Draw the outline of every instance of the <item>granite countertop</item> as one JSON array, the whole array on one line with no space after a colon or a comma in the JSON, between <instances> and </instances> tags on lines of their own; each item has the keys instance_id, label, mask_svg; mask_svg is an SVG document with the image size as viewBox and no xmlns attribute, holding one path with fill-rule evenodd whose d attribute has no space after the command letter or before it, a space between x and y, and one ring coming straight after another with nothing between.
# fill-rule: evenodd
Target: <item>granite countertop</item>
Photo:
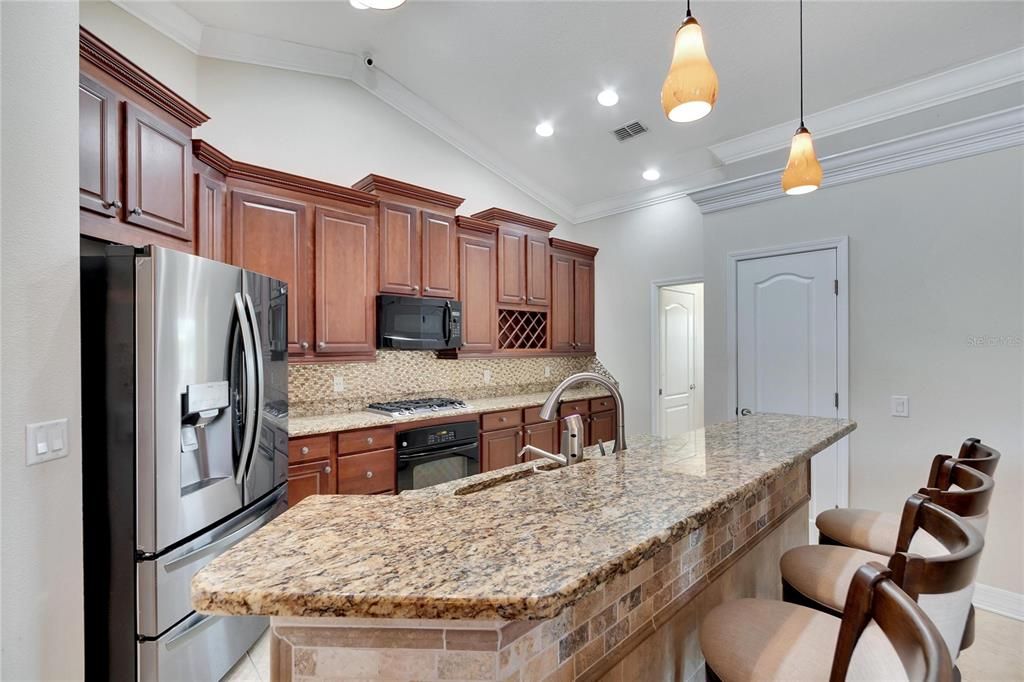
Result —
<instances>
[{"instance_id":1,"label":"granite countertop","mask_svg":"<svg viewBox=\"0 0 1024 682\"><path fill-rule=\"evenodd\" d=\"M412 422L450 416L455 417L519 408L538 406L544 403L550 392L543 392L466 400L470 409L446 410L395 417L367 411L358 411L330 414L318 416L290 417L288 427L289 437L304 436ZM606 389L594 386L567 390L562 397L562 402L603 397L610 395Z\"/></svg>"},{"instance_id":2,"label":"granite countertop","mask_svg":"<svg viewBox=\"0 0 1024 682\"><path fill-rule=\"evenodd\" d=\"M530 476L531 463L460 480L442 489L392 496L312 496L217 558L196 575L192 583L193 605L199 612L236 615L311 616L473 619L548 619L616 575L627 572L662 547L708 521L716 513L850 433L857 424L844 420L763 414L697 430L684 437L661 439L651 436L634 436L625 452L602 457L589 448L588 461ZM492 479L505 482L490 488L483 484Z\"/></svg>"}]
</instances>

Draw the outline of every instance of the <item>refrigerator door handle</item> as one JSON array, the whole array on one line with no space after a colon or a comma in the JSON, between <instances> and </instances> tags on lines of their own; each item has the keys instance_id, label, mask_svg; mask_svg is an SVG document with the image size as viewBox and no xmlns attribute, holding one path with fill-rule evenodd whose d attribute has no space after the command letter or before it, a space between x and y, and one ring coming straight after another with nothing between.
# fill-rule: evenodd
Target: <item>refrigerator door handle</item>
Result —
<instances>
[{"instance_id":1,"label":"refrigerator door handle","mask_svg":"<svg viewBox=\"0 0 1024 682\"><path fill-rule=\"evenodd\" d=\"M245 292L244 297L247 309L249 313L255 350L256 382L256 393L257 397L255 406L256 418L252 448L252 453L256 451L263 434L262 430L264 414L265 390L265 381L263 361L263 347L257 318L252 300L249 294ZM247 472L247 468L242 471L243 476ZM251 458L251 453L247 460L247 465Z\"/></svg>"},{"instance_id":2,"label":"refrigerator door handle","mask_svg":"<svg viewBox=\"0 0 1024 682\"><path fill-rule=\"evenodd\" d=\"M202 632L215 623L221 617L212 615L195 614L190 618L186 628L169 639L166 644L167 651L170 651L185 644L194 637Z\"/></svg>"},{"instance_id":3,"label":"refrigerator door handle","mask_svg":"<svg viewBox=\"0 0 1024 682\"><path fill-rule=\"evenodd\" d=\"M241 485L254 447L255 439L256 414L257 410L255 354L253 347L253 336L246 306L241 293L235 293L235 306L242 331L243 352L245 368L245 407L246 415L242 446L240 450L240 457L235 476L236 484Z\"/></svg>"}]
</instances>

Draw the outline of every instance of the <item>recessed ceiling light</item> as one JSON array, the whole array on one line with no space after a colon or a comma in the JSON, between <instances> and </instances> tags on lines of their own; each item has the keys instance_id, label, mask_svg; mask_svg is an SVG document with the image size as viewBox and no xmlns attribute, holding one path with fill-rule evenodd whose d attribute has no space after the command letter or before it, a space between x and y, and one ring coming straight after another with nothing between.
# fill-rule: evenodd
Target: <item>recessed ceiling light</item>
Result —
<instances>
[{"instance_id":1,"label":"recessed ceiling light","mask_svg":"<svg viewBox=\"0 0 1024 682\"><path fill-rule=\"evenodd\" d=\"M372 9L387 10L396 8L404 4L405 0L349 0L351 6L357 9Z\"/></svg>"},{"instance_id":2,"label":"recessed ceiling light","mask_svg":"<svg viewBox=\"0 0 1024 682\"><path fill-rule=\"evenodd\" d=\"M612 89L605 89L598 94L597 101L603 106L608 107L615 106L619 101L619 95Z\"/></svg>"},{"instance_id":3,"label":"recessed ceiling light","mask_svg":"<svg viewBox=\"0 0 1024 682\"><path fill-rule=\"evenodd\" d=\"M644 180L651 181L657 181L661 176L660 171L654 168L650 168L641 173Z\"/></svg>"},{"instance_id":4,"label":"recessed ceiling light","mask_svg":"<svg viewBox=\"0 0 1024 682\"><path fill-rule=\"evenodd\" d=\"M553 135L554 131L553 125L549 122L543 122L536 126L535 130L537 134L542 137L549 137Z\"/></svg>"}]
</instances>

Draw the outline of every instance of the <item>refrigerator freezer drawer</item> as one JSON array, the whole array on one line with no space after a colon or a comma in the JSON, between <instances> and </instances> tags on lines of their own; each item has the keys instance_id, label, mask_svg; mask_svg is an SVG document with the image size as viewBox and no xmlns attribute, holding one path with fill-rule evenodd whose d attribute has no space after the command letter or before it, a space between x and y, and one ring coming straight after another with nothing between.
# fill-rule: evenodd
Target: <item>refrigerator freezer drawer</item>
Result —
<instances>
[{"instance_id":1,"label":"refrigerator freezer drawer","mask_svg":"<svg viewBox=\"0 0 1024 682\"><path fill-rule=\"evenodd\" d=\"M286 509L286 489L282 487L245 512L165 555L153 560L138 562L138 633L146 637L156 637L191 612L190 584L194 575L217 556L275 518Z\"/></svg>"},{"instance_id":2,"label":"refrigerator freezer drawer","mask_svg":"<svg viewBox=\"0 0 1024 682\"><path fill-rule=\"evenodd\" d=\"M138 681L143 682L178 682L186 680L208 680L213 681L221 679L255 642L270 624L267 617L213 616L194 614L158 640L139 642L138 647Z\"/></svg>"}]
</instances>

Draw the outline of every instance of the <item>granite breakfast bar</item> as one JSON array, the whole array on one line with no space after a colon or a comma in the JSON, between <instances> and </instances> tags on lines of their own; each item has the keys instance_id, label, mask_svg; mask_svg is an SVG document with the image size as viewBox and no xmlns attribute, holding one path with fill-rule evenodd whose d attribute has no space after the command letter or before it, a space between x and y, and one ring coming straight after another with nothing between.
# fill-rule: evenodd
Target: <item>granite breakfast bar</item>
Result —
<instances>
[{"instance_id":1,"label":"granite breakfast bar","mask_svg":"<svg viewBox=\"0 0 1024 682\"><path fill-rule=\"evenodd\" d=\"M727 597L779 595L778 557L788 548L807 541L808 460L856 428L847 420L756 414L735 422L713 425L673 440L634 435L626 452L604 456L589 448L587 462L535 473L533 462L394 497L318 496L307 499L212 562L193 579L193 605L205 614L272 616L272 678L278 680L635 680L686 679L701 665L695 630L701 613Z\"/></svg>"}]
</instances>

